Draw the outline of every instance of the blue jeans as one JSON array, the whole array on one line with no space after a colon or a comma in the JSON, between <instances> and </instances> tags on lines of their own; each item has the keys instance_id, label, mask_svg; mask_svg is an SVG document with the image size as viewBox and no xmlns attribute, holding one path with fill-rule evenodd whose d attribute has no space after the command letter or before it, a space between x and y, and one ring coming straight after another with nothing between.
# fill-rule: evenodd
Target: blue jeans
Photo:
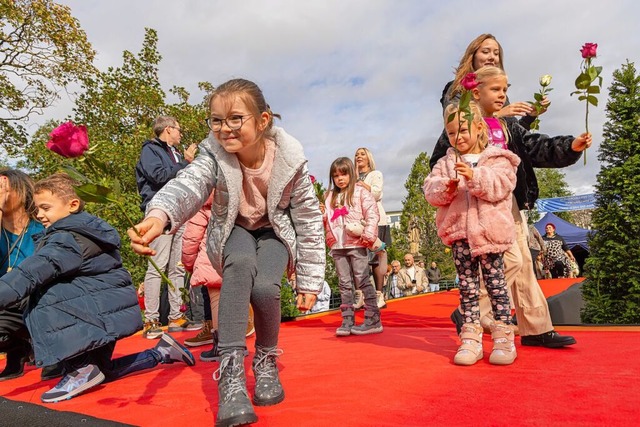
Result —
<instances>
[{"instance_id":1,"label":"blue jeans","mask_svg":"<svg viewBox=\"0 0 640 427\"><path fill-rule=\"evenodd\" d=\"M113 352L115 348L115 342L103 346L86 352L63 361L66 372L71 372L86 365L91 364L96 364L105 376L107 381L112 381L135 372L152 368L158 365L162 359L161 355L153 348L137 353L124 356L116 359L112 359Z\"/></svg>"}]
</instances>

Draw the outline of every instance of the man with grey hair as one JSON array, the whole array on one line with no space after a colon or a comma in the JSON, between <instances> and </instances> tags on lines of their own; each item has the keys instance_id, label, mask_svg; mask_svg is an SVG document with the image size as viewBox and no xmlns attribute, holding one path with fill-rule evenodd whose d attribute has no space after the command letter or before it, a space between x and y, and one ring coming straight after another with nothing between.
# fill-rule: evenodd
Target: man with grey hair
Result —
<instances>
[{"instance_id":1,"label":"man with grey hair","mask_svg":"<svg viewBox=\"0 0 640 427\"><path fill-rule=\"evenodd\" d=\"M161 188L194 159L197 148L197 144L192 144L184 151L184 159L178 150L182 134L180 126L176 119L170 116L159 116L154 121L152 127L156 137L143 143L140 158L136 166L136 178L138 190L141 197L141 211L145 212L147 204ZM189 322L179 309L182 304L181 290L184 285L184 268L181 263L182 241L182 227L176 234L160 236L149 245L157 253L151 258L171 281L174 289L168 288L170 310L169 315L169 332L182 331ZM159 314L161 281L161 277L150 261L147 270L144 281L145 317L144 337L150 339L158 338L164 333L160 327Z\"/></svg>"}]
</instances>

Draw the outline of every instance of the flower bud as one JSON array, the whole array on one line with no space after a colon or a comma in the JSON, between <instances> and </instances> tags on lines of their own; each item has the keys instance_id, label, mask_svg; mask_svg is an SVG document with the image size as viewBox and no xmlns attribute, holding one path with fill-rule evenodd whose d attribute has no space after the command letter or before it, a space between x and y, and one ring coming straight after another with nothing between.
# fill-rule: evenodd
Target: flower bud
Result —
<instances>
[{"instance_id":1,"label":"flower bud","mask_svg":"<svg viewBox=\"0 0 640 427\"><path fill-rule=\"evenodd\" d=\"M476 74L474 73L469 73L462 79L461 83L462 87L467 90L471 90L475 88L480 84L476 80Z\"/></svg>"},{"instance_id":2,"label":"flower bud","mask_svg":"<svg viewBox=\"0 0 640 427\"><path fill-rule=\"evenodd\" d=\"M552 76L547 74L548 75L545 75L541 76L539 82L542 87L546 87L550 85L552 78Z\"/></svg>"}]
</instances>

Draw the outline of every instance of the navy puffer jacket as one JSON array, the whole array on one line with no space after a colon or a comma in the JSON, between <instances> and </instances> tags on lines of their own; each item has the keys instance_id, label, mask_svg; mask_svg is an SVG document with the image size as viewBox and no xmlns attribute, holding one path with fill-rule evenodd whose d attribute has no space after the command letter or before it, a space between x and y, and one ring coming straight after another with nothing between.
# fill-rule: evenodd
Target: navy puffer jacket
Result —
<instances>
[{"instance_id":1,"label":"navy puffer jacket","mask_svg":"<svg viewBox=\"0 0 640 427\"><path fill-rule=\"evenodd\" d=\"M17 267L0 278L0 309L30 295L29 304L25 313L25 322L31 335L37 366L46 366L107 344L134 333L142 328L141 315L130 273L123 267L119 251L120 238L116 230L103 220L87 213L81 212L61 219L53 224L41 235L36 252Z\"/></svg>"}]
</instances>

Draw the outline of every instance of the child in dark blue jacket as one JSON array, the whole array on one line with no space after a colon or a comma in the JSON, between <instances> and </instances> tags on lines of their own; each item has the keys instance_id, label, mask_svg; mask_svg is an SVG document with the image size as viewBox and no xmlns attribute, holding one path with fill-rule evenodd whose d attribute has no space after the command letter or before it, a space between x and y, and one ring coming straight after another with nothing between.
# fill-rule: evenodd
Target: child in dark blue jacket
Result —
<instances>
[{"instance_id":1,"label":"child in dark blue jacket","mask_svg":"<svg viewBox=\"0 0 640 427\"><path fill-rule=\"evenodd\" d=\"M29 303L25 313L25 322L30 333L37 366L46 366L61 362L67 373L56 386L42 395L42 401L48 403L68 399L105 381L110 381L130 373L153 367L160 363L183 362L190 366L195 365L195 359L189 351L166 333L153 349L111 360L117 340L133 334L142 328L141 315L130 273L123 267L119 251L120 238L116 230L103 220L83 211L84 203L76 194L74 189L75 181L66 174L57 174L36 183L34 199L38 210L37 218L47 228L40 236L35 253L26 259L17 267L0 278L0 308L8 306L29 295Z\"/></svg>"}]
</instances>

